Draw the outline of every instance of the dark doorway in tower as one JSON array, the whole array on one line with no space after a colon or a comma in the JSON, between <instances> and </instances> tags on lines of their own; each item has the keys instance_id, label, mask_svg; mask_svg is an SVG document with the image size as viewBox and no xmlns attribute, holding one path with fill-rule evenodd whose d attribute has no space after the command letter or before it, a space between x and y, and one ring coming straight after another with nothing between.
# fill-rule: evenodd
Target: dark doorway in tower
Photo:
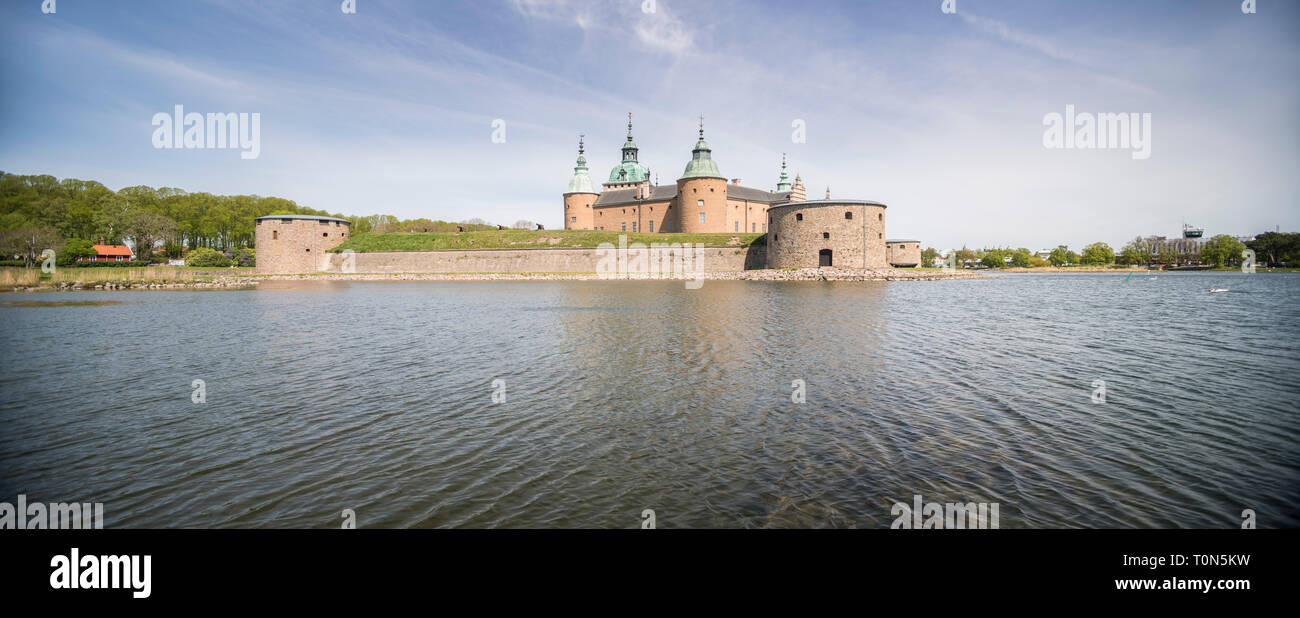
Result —
<instances>
[{"instance_id":1,"label":"dark doorway in tower","mask_svg":"<svg viewBox=\"0 0 1300 618\"><path fill-rule=\"evenodd\" d=\"M823 249L819 251L819 267L829 267L833 265L832 258L832 250L828 249Z\"/></svg>"}]
</instances>

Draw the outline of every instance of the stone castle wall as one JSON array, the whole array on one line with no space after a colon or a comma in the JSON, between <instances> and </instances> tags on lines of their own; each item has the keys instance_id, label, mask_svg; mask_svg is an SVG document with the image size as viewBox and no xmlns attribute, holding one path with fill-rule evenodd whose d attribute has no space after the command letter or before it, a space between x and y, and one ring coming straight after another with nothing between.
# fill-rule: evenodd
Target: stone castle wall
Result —
<instances>
[{"instance_id":1,"label":"stone castle wall","mask_svg":"<svg viewBox=\"0 0 1300 618\"><path fill-rule=\"evenodd\" d=\"M768 213L770 219L767 243L767 267L772 268L814 268L819 266L821 250L831 250L832 266L842 268L887 268L884 212L885 206L848 202L809 202L771 208Z\"/></svg>"},{"instance_id":2,"label":"stone castle wall","mask_svg":"<svg viewBox=\"0 0 1300 618\"><path fill-rule=\"evenodd\" d=\"M603 254L592 248L578 249L535 249L373 252L346 254L330 253L322 270L326 272L385 273L596 273ZM749 247L712 247L697 250L695 270L706 272L722 272L761 269L765 261L764 246ZM300 272L316 272L312 269Z\"/></svg>"},{"instance_id":3,"label":"stone castle wall","mask_svg":"<svg viewBox=\"0 0 1300 618\"><path fill-rule=\"evenodd\" d=\"M299 273L317 272L328 251L345 241L350 231L350 224L330 219L276 218L259 218L255 221L256 263L256 272L260 274Z\"/></svg>"}]
</instances>

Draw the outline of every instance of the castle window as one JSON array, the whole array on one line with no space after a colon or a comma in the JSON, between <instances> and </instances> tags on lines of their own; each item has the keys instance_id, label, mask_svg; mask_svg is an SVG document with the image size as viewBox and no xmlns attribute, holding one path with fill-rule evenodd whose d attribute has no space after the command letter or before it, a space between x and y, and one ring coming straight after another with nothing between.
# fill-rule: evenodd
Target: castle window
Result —
<instances>
[{"instance_id":1,"label":"castle window","mask_svg":"<svg viewBox=\"0 0 1300 618\"><path fill-rule=\"evenodd\" d=\"M304 250L307 252L310 252L311 250L312 249L308 248Z\"/></svg>"},{"instance_id":2,"label":"castle window","mask_svg":"<svg viewBox=\"0 0 1300 618\"><path fill-rule=\"evenodd\" d=\"M328 237L328 232L324 232L323 234L322 232L322 237Z\"/></svg>"},{"instance_id":3,"label":"castle window","mask_svg":"<svg viewBox=\"0 0 1300 618\"><path fill-rule=\"evenodd\" d=\"M757 232L757 223L752 222L751 225L751 233Z\"/></svg>"},{"instance_id":4,"label":"castle window","mask_svg":"<svg viewBox=\"0 0 1300 618\"><path fill-rule=\"evenodd\" d=\"M883 233L879 233L878 236L878 238L883 239Z\"/></svg>"},{"instance_id":5,"label":"castle window","mask_svg":"<svg viewBox=\"0 0 1300 618\"><path fill-rule=\"evenodd\" d=\"M704 212L700 212L699 215L699 222L701 223L705 223L706 219L706 215Z\"/></svg>"},{"instance_id":6,"label":"castle window","mask_svg":"<svg viewBox=\"0 0 1300 618\"><path fill-rule=\"evenodd\" d=\"M776 242L778 239L779 241L779 235L774 234L773 237L773 242Z\"/></svg>"},{"instance_id":7,"label":"castle window","mask_svg":"<svg viewBox=\"0 0 1300 618\"><path fill-rule=\"evenodd\" d=\"M702 207L704 207L704 200L697 200L697 206Z\"/></svg>"},{"instance_id":8,"label":"castle window","mask_svg":"<svg viewBox=\"0 0 1300 618\"><path fill-rule=\"evenodd\" d=\"M767 233L767 224L764 224L762 230L763 233Z\"/></svg>"},{"instance_id":9,"label":"castle window","mask_svg":"<svg viewBox=\"0 0 1300 618\"><path fill-rule=\"evenodd\" d=\"M739 221L735 221L734 224L734 232L738 232L739 230Z\"/></svg>"},{"instance_id":10,"label":"castle window","mask_svg":"<svg viewBox=\"0 0 1300 618\"><path fill-rule=\"evenodd\" d=\"M827 232L823 232L823 239L829 239L829 233Z\"/></svg>"},{"instance_id":11,"label":"castle window","mask_svg":"<svg viewBox=\"0 0 1300 618\"><path fill-rule=\"evenodd\" d=\"M883 221L883 213L878 213L878 219L879 221Z\"/></svg>"},{"instance_id":12,"label":"castle window","mask_svg":"<svg viewBox=\"0 0 1300 618\"><path fill-rule=\"evenodd\" d=\"M848 211L847 210L844 214L844 218L847 220L851 220L852 218L852 212Z\"/></svg>"},{"instance_id":13,"label":"castle window","mask_svg":"<svg viewBox=\"0 0 1300 618\"><path fill-rule=\"evenodd\" d=\"M632 222L632 232L637 232L637 222Z\"/></svg>"},{"instance_id":14,"label":"castle window","mask_svg":"<svg viewBox=\"0 0 1300 618\"><path fill-rule=\"evenodd\" d=\"M277 231L273 231L273 240L278 240L278 229Z\"/></svg>"},{"instance_id":15,"label":"castle window","mask_svg":"<svg viewBox=\"0 0 1300 618\"><path fill-rule=\"evenodd\" d=\"M571 222L576 222L576 216L572 217L571 218Z\"/></svg>"},{"instance_id":16,"label":"castle window","mask_svg":"<svg viewBox=\"0 0 1300 618\"><path fill-rule=\"evenodd\" d=\"M649 221L648 224L648 231L651 233L655 232L654 231L654 221Z\"/></svg>"},{"instance_id":17,"label":"castle window","mask_svg":"<svg viewBox=\"0 0 1300 618\"><path fill-rule=\"evenodd\" d=\"M797 213L796 216L796 221L801 221L803 220L803 216L802 213Z\"/></svg>"}]
</instances>

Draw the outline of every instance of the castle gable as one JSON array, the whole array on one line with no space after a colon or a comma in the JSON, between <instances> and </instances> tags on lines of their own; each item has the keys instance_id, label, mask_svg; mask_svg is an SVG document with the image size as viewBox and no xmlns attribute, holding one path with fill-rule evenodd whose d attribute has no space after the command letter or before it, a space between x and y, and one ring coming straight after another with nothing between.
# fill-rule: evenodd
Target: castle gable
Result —
<instances>
[{"instance_id":1,"label":"castle gable","mask_svg":"<svg viewBox=\"0 0 1300 618\"><path fill-rule=\"evenodd\" d=\"M744 186L733 184L729 184L726 191L728 200L745 200L753 202L770 203L781 203L790 201L790 192L771 192Z\"/></svg>"},{"instance_id":2,"label":"castle gable","mask_svg":"<svg viewBox=\"0 0 1300 618\"><path fill-rule=\"evenodd\" d=\"M602 193L595 203L593 207L615 206L643 202L655 202L673 200L677 194L677 187L673 185L652 186L648 198L637 200L636 196L638 189L633 188L629 189L608 190Z\"/></svg>"}]
</instances>

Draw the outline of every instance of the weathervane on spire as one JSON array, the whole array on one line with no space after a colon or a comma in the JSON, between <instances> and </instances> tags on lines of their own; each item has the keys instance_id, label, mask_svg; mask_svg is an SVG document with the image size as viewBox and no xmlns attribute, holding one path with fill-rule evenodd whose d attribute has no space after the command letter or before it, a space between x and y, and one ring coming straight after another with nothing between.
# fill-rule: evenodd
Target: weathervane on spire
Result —
<instances>
[{"instance_id":1,"label":"weathervane on spire","mask_svg":"<svg viewBox=\"0 0 1300 618\"><path fill-rule=\"evenodd\" d=\"M703 138L703 124L704 116L700 114L699 121L699 135L702 140Z\"/></svg>"},{"instance_id":2,"label":"weathervane on spire","mask_svg":"<svg viewBox=\"0 0 1300 618\"><path fill-rule=\"evenodd\" d=\"M585 134L580 134L579 147L579 153L580 155L584 153L584 142Z\"/></svg>"}]
</instances>

